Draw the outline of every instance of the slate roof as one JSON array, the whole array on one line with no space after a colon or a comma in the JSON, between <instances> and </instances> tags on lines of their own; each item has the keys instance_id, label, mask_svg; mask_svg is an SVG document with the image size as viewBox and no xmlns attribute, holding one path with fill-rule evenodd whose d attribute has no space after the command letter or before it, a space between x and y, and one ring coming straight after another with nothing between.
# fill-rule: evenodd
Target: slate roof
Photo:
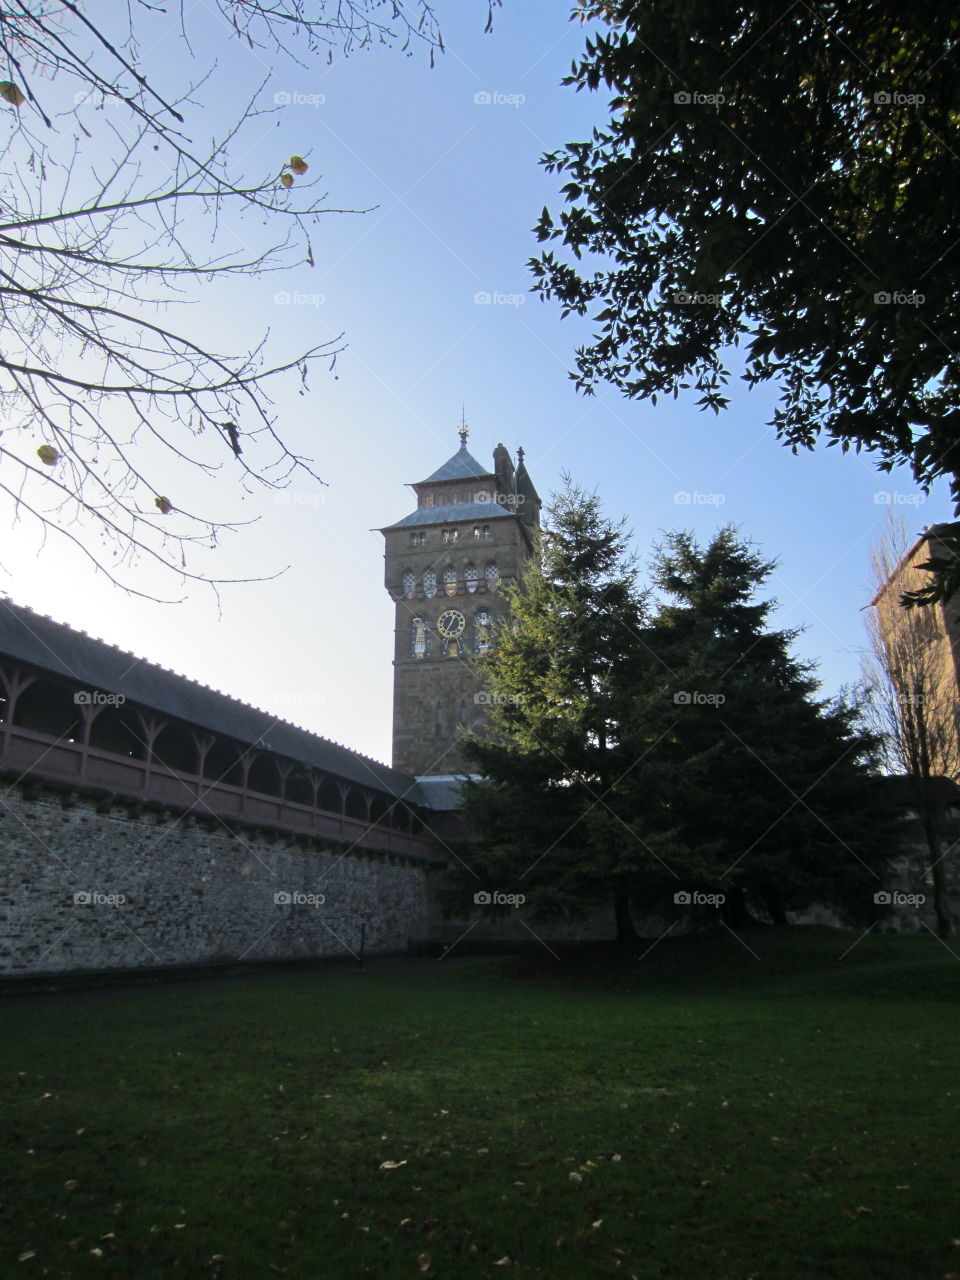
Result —
<instances>
[{"instance_id":1,"label":"slate roof","mask_svg":"<svg viewBox=\"0 0 960 1280\"><path fill-rule=\"evenodd\" d=\"M399 521L380 531L426 525L445 524L467 521L488 521L505 516L512 516L516 514L496 502L475 502L428 507L421 507Z\"/></svg>"},{"instance_id":2,"label":"slate roof","mask_svg":"<svg viewBox=\"0 0 960 1280\"><path fill-rule=\"evenodd\" d=\"M462 784L466 776L476 780L480 780L480 775L427 775L417 779L420 790L429 808L435 812L456 810L460 808Z\"/></svg>"},{"instance_id":3,"label":"slate roof","mask_svg":"<svg viewBox=\"0 0 960 1280\"><path fill-rule=\"evenodd\" d=\"M142 706L249 745L261 744L282 755L321 771L391 795L414 805L424 803L414 778L245 703L147 661L8 600L0 599L0 653L66 678L90 690L117 693Z\"/></svg>"},{"instance_id":4,"label":"slate roof","mask_svg":"<svg viewBox=\"0 0 960 1280\"><path fill-rule=\"evenodd\" d=\"M420 484L426 484L443 481L485 477L495 474L485 467L470 454L464 442L458 451L436 471Z\"/></svg>"}]
</instances>

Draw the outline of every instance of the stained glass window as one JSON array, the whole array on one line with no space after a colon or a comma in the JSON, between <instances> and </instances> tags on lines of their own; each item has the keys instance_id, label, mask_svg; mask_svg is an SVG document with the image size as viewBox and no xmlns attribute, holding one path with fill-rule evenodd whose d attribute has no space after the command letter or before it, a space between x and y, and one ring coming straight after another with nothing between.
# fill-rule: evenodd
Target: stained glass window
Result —
<instances>
[{"instance_id":1,"label":"stained glass window","mask_svg":"<svg viewBox=\"0 0 960 1280\"><path fill-rule=\"evenodd\" d=\"M457 573L456 569L452 567L448 567L444 572L443 578L444 582L444 588L446 595L451 596L457 594Z\"/></svg>"},{"instance_id":2,"label":"stained glass window","mask_svg":"<svg viewBox=\"0 0 960 1280\"><path fill-rule=\"evenodd\" d=\"M416 576L412 571L408 571L403 574L402 582L404 598L410 599L414 597L416 588Z\"/></svg>"},{"instance_id":3,"label":"stained glass window","mask_svg":"<svg viewBox=\"0 0 960 1280\"><path fill-rule=\"evenodd\" d=\"M430 650L431 642L429 628L426 620L421 616L415 616L411 622L411 651L414 658L421 660L430 656Z\"/></svg>"},{"instance_id":4,"label":"stained glass window","mask_svg":"<svg viewBox=\"0 0 960 1280\"><path fill-rule=\"evenodd\" d=\"M499 571L495 563L490 563L486 566L485 573L485 578L488 590L495 593L498 590L499 582Z\"/></svg>"},{"instance_id":5,"label":"stained glass window","mask_svg":"<svg viewBox=\"0 0 960 1280\"><path fill-rule=\"evenodd\" d=\"M429 598L435 597L437 593L437 579L435 571L431 569L426 571L423 576L423 587L425 596Z\"/></svg>"},{"instance_id":6,"label":"stained glass window","mask_svg":"<svg viewBox=\"0 0 960 1280\"><path fill-rule=\"evenodd\" d=\"M475 566L471 564L465 567L464 578L466 591L471 594L475 594L478 588L478 572Z\"/></svg>"}]
</instances>

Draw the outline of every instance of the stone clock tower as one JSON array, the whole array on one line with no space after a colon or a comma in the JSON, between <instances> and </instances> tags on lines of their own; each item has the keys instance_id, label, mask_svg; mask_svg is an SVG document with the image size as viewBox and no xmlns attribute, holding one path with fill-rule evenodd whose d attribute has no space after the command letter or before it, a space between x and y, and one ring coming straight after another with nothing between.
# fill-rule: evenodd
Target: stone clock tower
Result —
<instances>
[{"instance_id":1,"label":"stone clock tower","mask_svg":"<svg viewBox=\"0 0 960 1280\"><path fill-rule=\"evenodd\" d=\"M514 581L531 550L541 504L519 450L516 468L502 443L494 450L492 470L484 466L467 451L467 427L460 427L460 449L427 479L412 485L417 501L416 509L400 521L381 530L385 539L385 585L395 603L393 767L419 777L458 774L466 768L456 743L461 726L474 727L485 719L482 689L471 660L491 647L495 626L505 617L501 586Z\"/></svg>"}]
</instances>

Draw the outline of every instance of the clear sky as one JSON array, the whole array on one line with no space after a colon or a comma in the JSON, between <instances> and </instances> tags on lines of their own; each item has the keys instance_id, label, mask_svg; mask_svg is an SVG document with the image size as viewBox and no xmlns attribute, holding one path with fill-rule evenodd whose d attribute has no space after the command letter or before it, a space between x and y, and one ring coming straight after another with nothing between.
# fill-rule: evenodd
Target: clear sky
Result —
<instances>
[{"instance_id":1,"label":"clear sky","mask_svg":"<svg viewBox=\"0 0 960 1280\"><path fill-rule=\"evenodd\" d=\"M627 516L643 559L661 530L692 527L705 540L721 523L734 522L780 565L771 587L781 604L777 626L806 626L797 651L818 661L825 694L857 678L869 584L868 548L891 505L914 530L953 515L943 489L924 501L907 474L879 474L869 459L825 449L795 458L767 429L772 394L734 389L732 407L720 418L702 415L692 396L652 408L607 392L591 400L577 395L567 375L574 348L589 328L530 295L526 260L538 250L531 229L545 203L559 209L558 182L537 165L543 151L586 136L606 118L605 95L578 95L559 84L586 36L555 0L506 0L485 36L486 0L440 0L436 8L447 48L432 71L425 55L378 49L303 66L275 63L229 39L219 19L198 5L190 14L195 69L218 63L206 93L210 110L187 119L202 134L234 112L267 71L273 74L263 100L282 105L244 140L245 166L267 170L295 152L306 157L333 205L369 212L323 217L312 236L316 265L203 288L177 322L210 338L223 352L255 340L267 326L277 356L344 333L348 346L332 374L317 369L304 396L294 379L275 390L281 431L297 452L312 455L327 487L297 481L286 495L245 493L228 463L202 495L215 515L259 520L226 539L213 565L224 578L287 571L275 580L223 588L220 604L202 587L191 587L183 604L155 604L122 594L63 543L0 517L0 590L12 599L380 759L390 759L392 606L383 588L381 528L408 513L415 503L405 484L426 477L459 447L455 429L464 405L473 455L487 461L497 443L522 447L541 497L559 486L562 471L599 492L611 517ZM190 68L176 30L157 27L144 55L157 74L179 84ZM133 571L138 585L177 598L185 589L140 567ZM186 506L191 482L170 475L174 504Z\"/></svg>"}]
</instances>

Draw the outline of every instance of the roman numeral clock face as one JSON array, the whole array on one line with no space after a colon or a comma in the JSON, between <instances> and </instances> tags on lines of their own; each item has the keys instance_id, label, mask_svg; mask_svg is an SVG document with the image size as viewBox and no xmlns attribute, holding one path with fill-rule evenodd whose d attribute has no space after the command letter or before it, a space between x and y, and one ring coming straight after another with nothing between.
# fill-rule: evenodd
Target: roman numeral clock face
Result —
<instances>
[{"instance_id":1,"label":"roman numeral clock face","mask_svg":"<svg viewBox=\"0 0 960 1280\"><path fill-rule=\"evenodd\" d=\"M451 609L443 612L437 620L437 629L442 638L448 640L457 639L463 632L465 628L465 617L460 611Z\"/></svg>"}]
</instances>

